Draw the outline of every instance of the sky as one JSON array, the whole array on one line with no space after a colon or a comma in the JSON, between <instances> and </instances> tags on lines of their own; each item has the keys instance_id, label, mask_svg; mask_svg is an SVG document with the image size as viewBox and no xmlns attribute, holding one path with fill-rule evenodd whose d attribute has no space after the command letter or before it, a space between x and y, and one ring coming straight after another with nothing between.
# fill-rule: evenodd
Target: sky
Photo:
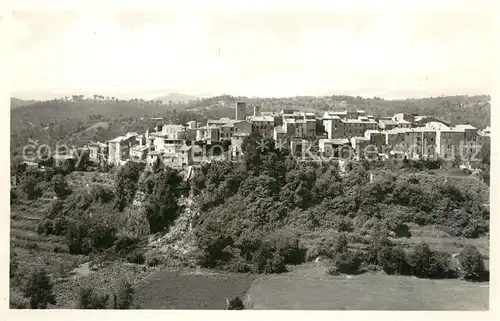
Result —
<instances>
[{"instance_id":1,"label":"sky","mask_svg":"<svg viewBox=\"0 0 500 321\"><path fill-rule=\"evenodd\" d=\"M281 12L225 13L130 11L33 11L13 11L11 23L11 88L13 96L25 99L44 99L78 93L91 95L95 93L126 98L137 97L148 99L171 93L207 96L226 94L246 96L275 97L302 95L329 95L340 94L383 97L387 99L462 94L489 94L492 87L494 22L491 16L480 12L456 13L313 13Z\"/></svg>"}]
</instances>

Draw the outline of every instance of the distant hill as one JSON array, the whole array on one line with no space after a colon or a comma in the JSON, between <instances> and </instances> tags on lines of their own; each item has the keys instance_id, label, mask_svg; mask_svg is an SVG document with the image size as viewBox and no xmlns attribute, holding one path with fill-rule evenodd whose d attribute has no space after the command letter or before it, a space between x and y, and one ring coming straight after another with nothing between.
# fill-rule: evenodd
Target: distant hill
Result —
<instances>
[{"instance_id":1,"label":"distant hill","mask_svg":"<svg viewBox=\"0 0 500 321\"><path fill-rule=\"evenodd\" d=\"M161 100L164 104L168 104L170 100L173 103L186 103L191 101L195 101L200 98L199 97L188 95L177 93L174 93L164 96L157 97L155 100Z\"/></svg>"},{"instance_id":2,"label":"distant hill","mask_svg":"<svg viewBox=\"0 0 500 321\"><path fill-rule=\"evenodd\" d=\"M31 100L25 100L17 98L11 97L11 108L14 108L26 106L32 104L36 102L37 101Z\"/></svg>"}]
</instances>

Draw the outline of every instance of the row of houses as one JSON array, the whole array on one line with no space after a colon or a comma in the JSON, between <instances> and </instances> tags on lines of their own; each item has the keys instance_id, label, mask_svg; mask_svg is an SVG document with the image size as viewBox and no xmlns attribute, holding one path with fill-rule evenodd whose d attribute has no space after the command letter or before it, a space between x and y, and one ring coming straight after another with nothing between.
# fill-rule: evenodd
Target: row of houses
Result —
<instances>
[{"instance_id":1,"label":"row of houses","mask_svg":"<svg viewBox=\"0 0 500 321\"><path fill-rule=\"evenodd\" d=\"M149 167L159 163L165 166L182 168L207 160L199 156L204 155L204 146L209 146L225 140L230 141L228 154L235 158L242 154L241 145L244 139L253 132L259 132L262 137L271 137L293 150L302 146L305 142L317 144L321 153L343 145L349 145L361 155L364 148L369 145L379 147L399 145L403 148L406 155L413 158L425 156L429 151L429 147L433 146L436 153L442 157L448 157L454 148L461 146L475 146L490 138L490 129L479 130L471 125L459 125L455 126L431 116L421 116L414 114L398 113L391 117L375 117L360 110L354 111L327 111L320 117L313 113L292 109L283 109L279 112L269 112L261 111L259 106L253 106L253 112L248 116L246 102L236 102L235 107L235 118L210 119L204 124L199 124L195 121L191 121L186 124L167 124L156 126L151 132L147 131L142 134L130 133L105 142L96 142L88 145L90 160L97 163L105 162L111 165L121 166L128 161L144 161Z\"/></svg>"}]
</instances>

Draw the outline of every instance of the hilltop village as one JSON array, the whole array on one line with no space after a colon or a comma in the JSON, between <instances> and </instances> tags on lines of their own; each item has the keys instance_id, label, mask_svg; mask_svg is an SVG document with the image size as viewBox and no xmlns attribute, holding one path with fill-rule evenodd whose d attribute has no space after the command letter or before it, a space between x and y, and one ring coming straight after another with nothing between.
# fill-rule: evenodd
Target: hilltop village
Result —
<instances>
[{"instance_id":1,"label":"hilltop village","mask_svg":"<svg viewBox=\"0 0 500 321\"><path fill-rule=\"evenodd\" d=\"M474 167L474 163L468 161L484 142L490 139L490 128L479 129L467 124L460 124L453 126L449 123L431 116L398 113L390 117L374 117L361 110L353 111L327 111L320 118L314 113L291 109L282 109L280 113L261 111L260 106L254 105L252 112L248 113L246 102L235 102L235 118L209 119L204 125L192 120L186 124L168 124L158 125L142 134L131 132L105 142L92 142L83 148L92 163L120 166L129 161L144 162L148 169L158 165L184 170L201 163L224 158L237 161L242 154L242 144L244 139L252 133L257 133L264 138L273 138L279 148L286 148L297 154L309 148L320 154L330 153L341 148L348 148L357 159L362 158L368 145L375 150L378 157L386 158L398 152L408 159L421 159L432 155L453 162L461 149L461 166ZM72 153L64 155L53 155L56 166L62 162L77 159ZM27 165L37 166L36 162ZM469 157L463 157L465 151Z\"/></svg>"}]
</instances>

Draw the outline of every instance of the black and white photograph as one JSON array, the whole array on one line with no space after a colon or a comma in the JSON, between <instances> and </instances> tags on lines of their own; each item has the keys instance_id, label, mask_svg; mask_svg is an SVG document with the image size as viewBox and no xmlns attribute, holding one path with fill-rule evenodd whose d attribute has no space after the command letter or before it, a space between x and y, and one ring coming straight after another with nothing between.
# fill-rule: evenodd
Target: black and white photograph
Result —
<instances>
[{"instance_id":1,"label":"black and white photograph","mask_svg":"<svg viewBox=\"0 0 500 321\"><path fill-rule=\"evenodd\" d=\"M321 10L287 10L285 6L267 10L143 9L14 9L8 19L10 42L10 115L4 126L9 127L10 203L8 258L9 282L4 282L9 309L251 310L396 311L490 311L490 194L491 118L495 20L489 10L455 10L451 2L439 10Z\"/></svg>"}]
</instances>

